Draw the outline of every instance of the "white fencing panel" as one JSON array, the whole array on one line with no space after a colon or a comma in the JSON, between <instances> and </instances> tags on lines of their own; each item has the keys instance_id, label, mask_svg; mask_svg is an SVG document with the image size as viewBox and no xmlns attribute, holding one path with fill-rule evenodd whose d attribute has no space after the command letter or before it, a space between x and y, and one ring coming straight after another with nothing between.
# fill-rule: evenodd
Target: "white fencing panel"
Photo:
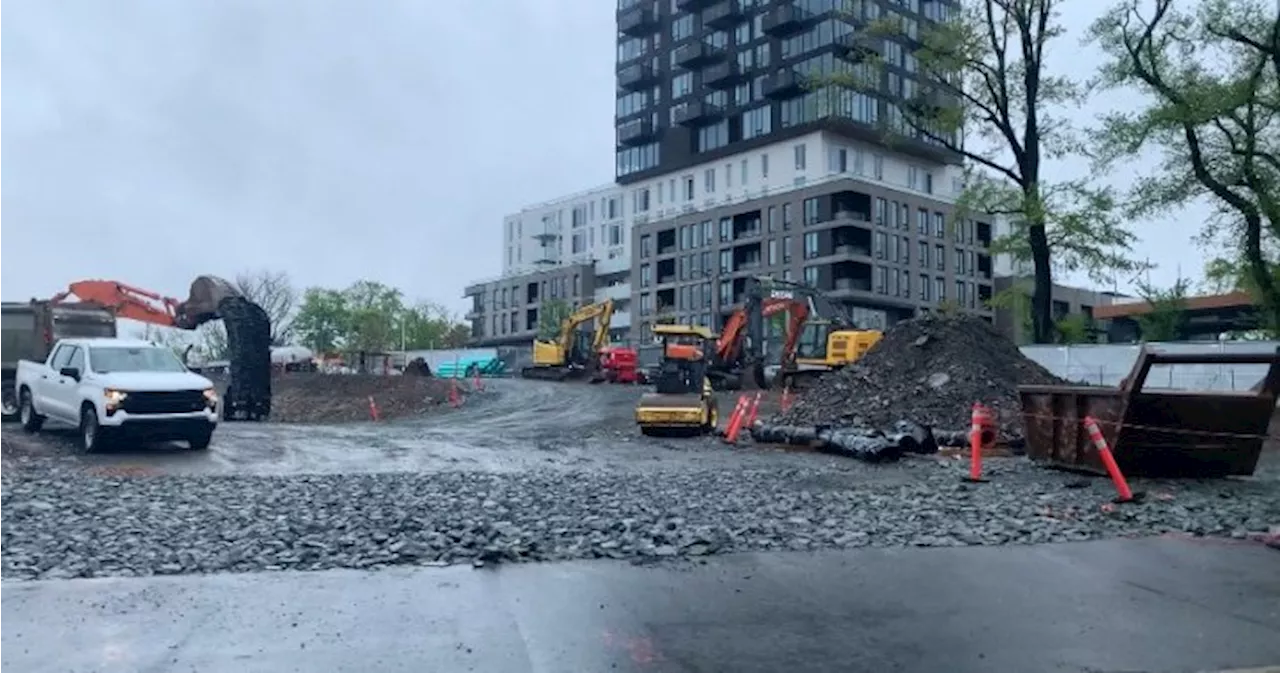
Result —
<instances>
[{"instance_id":1,"label":"white fencing panel","mask_svg":"<svg viewBox=\"0 0 1280 673\"><path fill-rule=\"evenodd\" d=\"M1066 346L1034 345L1020 347L1024 354L1061 378L1094 385L1118 386L1122 378L1129 374L1140 352L1139 345L1113 344L1103 345L1083 344ZM1267 370L1266 365L1157 365L1152 367L1145 386L1152 388L1191 390L1248 390L1262 380ZM1175 353L1275 353L1280 341L1233 341L1229 342L1166 342L1147 344L1160 351Z\"/></svg>"}]
</instances>

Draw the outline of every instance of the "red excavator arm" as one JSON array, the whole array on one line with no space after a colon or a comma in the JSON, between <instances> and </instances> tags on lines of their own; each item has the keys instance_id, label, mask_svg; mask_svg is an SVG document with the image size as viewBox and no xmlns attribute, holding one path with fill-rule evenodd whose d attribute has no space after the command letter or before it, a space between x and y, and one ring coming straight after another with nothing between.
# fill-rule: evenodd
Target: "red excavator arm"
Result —
<instances>
[{"instance_id":1,"label":"red excavator arm","mask_svg":"<svg viewBox=\"0 0 1280 673\"><path fill-rule=\"evenodd\" d=\"M105 280L84 280L71 283L66 291L57 294L51 299L52 303L60 303L73 295L81 301L99 305L111 311L119 318L126 318L163 326L191 330L204 323L219 317L217 306L224 299L230 296L239 296L239 292L225 280L211 276L199 276L192 284L189 297L185 302L147 290L115 281Z\"/></svg>"},{"instance_id":2,"label":"red excavator arm","mask_svg":"<svg viewBox=\"0 0 1280 673\"><path fill-rule=\"evenodd\" d=\"M787 330L787 340L783 350L784 358L793 354L799 338L799 332L809 314L808 302L801 300L774 298L761 299L761 313L763 317L768 317L780 312L788 311L790 318ZM742 341L747 331L749 307L744 306L735 310L727 320L716 345L716 355L719 362L735 362L742 351Z\"/></svg>"},{"instance_id":3,"label":"red excavator arm","mask_svg":"<svg viewBox=\"0 0 1280 673\"><path fill-rule=\"evenodd\" d=\"M81 301L99 305L111 311L119 318L126 318L168 327L176 327L175 318L180 304L178 300L160 295L150 291L114 281L104 280L84 280L71 283L67 290L54 296L51 301L56 304L65 301L68 296L73 295Z\"/></svg>"}]
</instances>

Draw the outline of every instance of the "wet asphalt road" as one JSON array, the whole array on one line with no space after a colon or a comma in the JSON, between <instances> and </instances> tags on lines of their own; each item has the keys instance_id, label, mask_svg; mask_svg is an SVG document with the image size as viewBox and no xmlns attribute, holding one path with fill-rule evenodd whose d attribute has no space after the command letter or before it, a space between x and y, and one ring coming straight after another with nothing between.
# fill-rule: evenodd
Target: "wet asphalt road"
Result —
<instances>
[{"instance_id":1,"label":"wet asphalt road","mask_svg":"<svg viewBox=\"0 0 1280 673\"><path fill-rule=\"evenodd\" d=\"M69 580L3 585L3 668L32 673L187 671L235 673L297 671L393 672L444 671L525 672L608 671L656 673L814 671L931 672L1193 673L1280 665L1280 553L1255 545L1210 540L1148 539L995 548L867 549L838 552L743 554L646 568L604 561L521 565L478 571L459 567L392 570Z\"/></svg>"},{"instance_id":2,"label":"wet asphalt road","mask_svg":"<svg viewBox=\"0 0 1280 673\"><path fill-rule=\"evenodd\" d=\"M180 444L117 447L103 454L76 455L72 431L51 428L36 438L18 436L17 426L6 427L24 453L66 461L86 467L189 474L256 474L466 471L521 471L533 468L584 470L652 469L721 466L736 469L764 466L844 465L850 461L823 455L766 448L730 448L716 438L643 438L633 421L633 409L644 387L512 380L489 380L483 393L469 397L463 406L414 419L330 425L259 423L221 423L209 450L197 453ZM731 408L734 397L722 396L720 407Z\"/></svg>"}]
</instances>

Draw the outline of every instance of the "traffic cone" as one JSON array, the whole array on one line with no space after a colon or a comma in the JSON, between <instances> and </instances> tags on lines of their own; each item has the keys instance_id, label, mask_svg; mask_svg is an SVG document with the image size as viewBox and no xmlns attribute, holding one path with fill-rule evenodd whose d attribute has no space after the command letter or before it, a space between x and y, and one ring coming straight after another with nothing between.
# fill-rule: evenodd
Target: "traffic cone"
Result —
<instances>
[{"instance_id":1,"label":"traffic cone","mask_svg":"<svg viewBox=\"0 0 1280 673\"><path fill-rule=\"evenodd\" d=\"M747 408L748 401L746 395L740 395L735 405L733 412L730 417L724 436L724 442L732 444L736 442Z\"/></svg>"},{"instance_id":2,"label":"traffic cone","mask_svg":"<svg viewBox=\"0 0 1280 673\"><path fill-rule=\"evenodd\" d=\"M991 411L980 403L975 402L972 408L971 417L971 429L969 437L970 445L970 471L965 480L970 482L979 483L987 481L982 475L982 454L984 449L993 444L995 439L994 424L994 417Z\"/></svg>"},{"instance_id":3,"label":"traffic cone","mask_svg":"<svg viewBox=\"0 0 1280 673\"><path fill-rule=\"evenodd\" d=\"M1084 424L1092 442L1100 457L1112 481L1117 493L1116 503L1129 503L1140 499L1140 495L1136 496L1131 490L1095 420L1092 416L1085 416Z\"/></svg>"},{"instance_id":4,"label":"traffic cone","mask_svg":"<svg viewBox=\"0 0 1280 673\"><path fill-rule=\"evenodd\" d=\"M456 408L461 405L461 397L458 388L457 379L451 379L451 384L449 394L449 403L452 407Z\"/></svg>"},{"instance_id":5,"label":"traffic cone","mask_svg":"<svg viewBox=\"0 0 1280 673\"><path fill-rule=\"evenodd\" d=\"M373 396L368 396L369 409L371 420L376 421L380 420L379 412L374 400Z\"/></svg>"}]
</instances>

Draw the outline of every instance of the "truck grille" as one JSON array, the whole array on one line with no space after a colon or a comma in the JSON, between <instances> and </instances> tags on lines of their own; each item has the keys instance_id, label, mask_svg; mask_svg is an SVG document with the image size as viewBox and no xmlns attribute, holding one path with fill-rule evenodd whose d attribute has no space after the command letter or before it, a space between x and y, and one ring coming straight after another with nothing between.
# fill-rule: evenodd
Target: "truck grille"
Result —
<instances>
[{"instance_id":1,"label":"truck grille","mask_svg":"<svg viewBox=\"0 0 1280 673\"><path fill-rule=\"evenodd\" d=\"M137 414L185 413L203 410L205 406L205 398L203 392L199 390L180 391L129 392L123 401L121 408L128 413Z\"/></svg>"}]
</instances>

